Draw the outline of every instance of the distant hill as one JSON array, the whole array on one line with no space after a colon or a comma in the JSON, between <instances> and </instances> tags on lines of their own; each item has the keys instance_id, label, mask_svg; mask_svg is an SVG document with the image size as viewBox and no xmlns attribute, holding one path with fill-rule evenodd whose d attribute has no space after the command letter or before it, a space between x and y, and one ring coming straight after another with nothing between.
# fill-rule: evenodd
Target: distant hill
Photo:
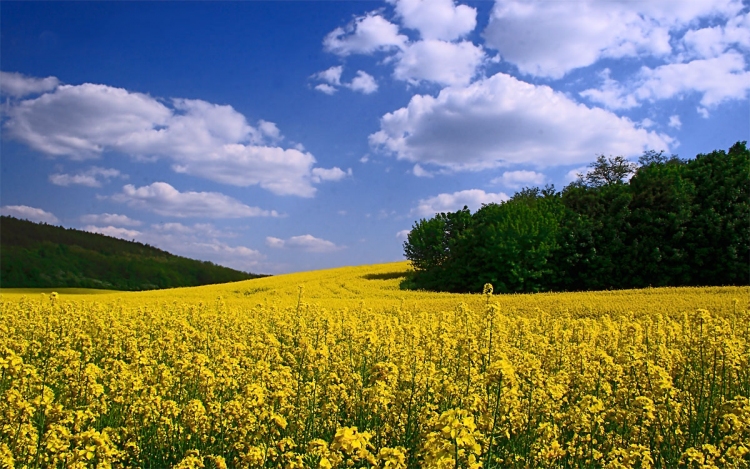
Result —
<instances>
[{"instance_id":1,"label":"distant hill","mask_svg":"<svg viewBox=\"0 0 750 469\"><path fill-rule=\"evenodd\" d=\"M37 223L2 215L0 219L0 287L9 288L69 287L88 288L100 288L131 291L204 285L239 281L265 276L235 270L203 261L199 261L177 256L148 245L84 231Z\"/></svg>"}]
</instances>

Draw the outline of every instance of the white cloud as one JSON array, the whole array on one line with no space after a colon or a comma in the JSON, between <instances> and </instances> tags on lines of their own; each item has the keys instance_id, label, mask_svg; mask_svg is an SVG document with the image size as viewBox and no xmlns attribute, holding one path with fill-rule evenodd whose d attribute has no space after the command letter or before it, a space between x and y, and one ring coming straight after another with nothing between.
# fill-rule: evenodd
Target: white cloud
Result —
<instances>
[{"instance_id":1,"label":"white cloud","mask_svg":"<svg viewBox=\"0 0 750 469\"><path fill-rule=\"evenodd\" d=\"M523 170L517 171L506 171L499 177L492 180L491 183L504 185L506 187L515 189L519 189L523 187L536 186L540 186L545 183L546 178L544 174L533 171Z\"/></svg>"},{"instance_id":2,"label":"white cloud","mask_svg":"<svg viewBox=\"0 0 750 469\"><path fill-rule=\"evenodd\" d=\"M728 50L730 47L735 46L746 50L750 49L750 13L746 13L729 19L725 25L719 25L711 27L687 31L683 37L683 43L688 52L693 56L700 58L711 58L718 57Z\"/></svg>"},{"instance_id":3,"label":"white cloud","mask_svg":"<svg viewBox=\"0 0 750 469\"><path fill-rule=\"evenodd\" d=\"M53 90L59 85L59 80L55 77L40 78L28 77L19 73L11 72L4 72L0 71L0 94L18 98L34 94L38 94Z\"/></svg>"},{"instance_id":4,"label":"white cloud","mask_svg":"<svg viewBox=\"0 0 750 469\"><path fill-rule=\"evenodd\" d=\"M221 265L240 270L249 272L260 273L258 269L268 268L268 266L261 261L266 258L259 251L243 246L232 246L222 242L214 240L205 241L199 240L187 243L179 251L185 256L192 257L208 258Z\"/></svg>"},{"instance_id":5,"label":"white cloud","mask_svg":"<svg viewBox=\"0 0 750 469\"><path fill-rule=\"evenodd\" d=\"M343 246L337 246L335 243L306 234L307 235L295 236L285 240L274 237L266 237L266 245L272 248L279 249L287 248L309 252L321 253L337 251L343 249Z\"/></svg>"},{"instance_id":6,"label":"white cloud","mask_svg":"<svg viewBox=\"0 0 750 469\"><path fill-rule=\"evenodd\" d=\"M396 62L394 73L396 79L416 84L422 81L429 81L444 85L467 85L476 74L478 68L486 56L481 48L468 41L454 43L437 40L425 40L408 45L403 51L396 55Z\"/></svg>"},{"instance_id":7,"label":"white cloud","mask_svg":"<svg viewBox=\"0 0 750 469\"><path fill-rule=\"evenodd\" d=\"M412 231L408 229L404 230L402 230L396 233L396 238L405 240L408 238L408 234Z\"/></svg>"},{"instance_id":8,"label":"white cloud","mask_svg":"<svg viewBox=\"0 0 750 469\"><path fill-rule=\"evenodd\" d=\"M585 90L579 93L582 97L588 98L590 101L602 104L611 109L629 109L638 106L638 102L634 96L626 91L622 84L611 78L611 70L605 69L598 75L602 78L602 83L600 87Z\"/></svg>"},{"instance_id":9,"label":"white cloud","mask_svg":"<svg viewBox=\"0 0 750 469\"><path fill-rule=\"evenodd\" d=\"M718 57L698 60L685 63L666 64L652 69L643 66L639 74L638 84L634 93L640 101L649 100L666 99L694 92L702 93L701 105L711 107L732 99L745 99L750 88L750 71L745 71L746 65L745 58L737 52L728 52Z\"/></svg>"},{"instance_id":10,"label":"white cloud","mask_svg":"<svg viewBox=\"0 0 750 469\"><path fill-rule=\"evenodd\" d=\"M149 230L145 231L138 240L164 249L172 253L191 258L209 260L218 264L245 271L259 272L274 268L262 261L266 258L258 251L245 246L232 246L216 238L233 237L233 234L207 223L198 223L190 225L185 225L181 223L171 222L167 223L152 224Z\"/></svg>"},{"instance_id":11,"label":"white cloud","mask_svg":"<svg viewBox=\"0 0 750 469\"><path fill-rule=\"evenodd\" d=\"M78 86L64 85L49 93L14 104L9 108L5 129L7 134L48 155L66 155L74 159L96 158L106 151L119 152L137 159L166 159L172 161L174 170L222 183L244 187L257 185L276 194L312 197L316 191L312 184L312 170L316 162L312 154L297 149L275 146L284 138L275 123L259 120L256 127L249 125L244 116L227 105L216 105L200 100L172 99L169 106L149 96L103 85L85 84ZM58 182L74 183L71 179L60 176Z\"/></svg>"},{"instance_id":12,"label":"white cloud","mask_svg":"<svg viewBox=\"0 0 750 469\"><path fill-rule=\"evenodd\" d=\"M167 125L172 112L165 106L149 96L103 85L84 84L79 86L62 85L53 92L45 94L35 99L25 100L10 108L5 128L9 135L23 141L36 150L51 155L67 155L75 159L95 158L108 146L123 150L135 139L141 139L145 136L157 137L154 127Z\"/></svg>"},{"instance_id":13,"label":"white cloud","mask_svg":"<svg viewBox=\"0 0 750 469\"><path fill-rule=\"evenodd\" d=\"M529 164L539 167L576 164L589 161L594 154L640 155L645 148L658 148L668 150L671 139L667 136L639 128L630 120L599 108L589 108L546 86L537 86L520 81L508 75L500 73L462 88L456 87L443 89L436 97L428 95L414 95L407 106L381 117L381 130L369 136L372 146L393 153L400 159L422 164L429 163L455 170L474 170L512 164Z\"/></svg>"},{"instance_id":14,"label":"white cloud","mask_svg":"<svg viewBox=\"0 0 750 469\"><path fill-rule=\"evenodd\" d=\"M703 107L697 107L696 110L700 116L707 120L710 116L710 115L707 109Z\"/></svg>"},{"instance_id":15,"label":"white cloud","mask_svg":"<svg viewBox=\"0 0 750 469\"><path fill-rule=\"evenodd\" d=\"M352 176L352 171L350 167L346 172L337 167L331 169L315 168L312 171L312 178L313 182L330 181L338 181L342 179L347 176Z\"/></svg>"},{"instance_id":16,"label":"white cloud","mask_svg":"<svg viewBox=\"0 0 750 469\"><path fill-rule=\"evenodd\" d=\"M148 210L161 215L177 217L238 218L262 216L279 216L276 211L263 210L257 207L251 207L223 194L212 192L180 192L166 182L156 182L150 185L137 188L130 184L124 186L122 192L113 196L112 199L119 202L126 203L131 207Z\"/></svg>"},{"instance_id":17,"label":"white cloud","mask_svg":"<svg viewBox=\"0 0 750 469\"><path fill-rule=\"evenodd\" d=\"M682 124L679 115L672 115L671 117L670 115L668 126L676 129L680 129Z\"/></svg>"},{"instance_id":18,"label":"white cloud","mask_svg":"<svg viewBox=\"0 0 750 469\"><path fill-rule=\"evenodd\" d=\"M371 12L364 16L357 18L343 28L336 28L325 37L324 46L327 51L342 56L346 56L354 53L369 54L380 51L403 47L408 40L406 36L398 34L398 28L395 24L391 23L375 12Z\"/></svg>"},{"instance_id":19,"label":"white cloud","mask_svg":"<svg viewBox=\"0 0 750 469\"><path fill-rule=\"evenodd\" d=\"M319 168L313 168L316 159L309 153L304 153L299 150L265 146L251 146L239 144L230 144L211 154L187 158L173 165L174 171L204 177L222 183L241 187L253 185L257 185L278 195L294 195L304 197L313 197L316 190L310 183L322 180L315 177L312 171Z\"/></svg>"},{"instance_id":20,"label":"white cloud","mask_svg":"<svg viewBox=\"0 0 750 469\"><path fill-rule=\"evenodd\" d=\"M482 48L469 41L449 42L470 33L476 25L476 10L465 5L455 5L452 0L389 0L395 7L397 15L404 26L419 30L422 40L410 42L406 36L398 34L398 26L386 20L375 11L357 18L345 28L337 28L326 36L324 44L326 50L342 56L353 54L370 54L376 51L384 51L392 53L385 62L395 64L393 75L396 79L415 84L425 81L446 85L463 85L469 83L486 57ZM336 66L312 76L325 82L315 88L323 93L334 94L336 86L344 86L368 94L377 90L377 84L372 76L360 70L350 84L341 83L342 66Z\"/></svg>"},{"instance_id":21,"label":"white cloud","mask_svg":"<svg viewBox=\"0 0 750 469\"><path fill-rule=\"evenodd\" d=\"M571 170L566 173L565 178L565 182L571 182L577 180L579 177L579 175L584 175L588 174L592 169L588 166L582 166Z\"/></svg>"},{"instance_id":22,"label":"white cloud","mask_svg":"<svg viewBox=\"0 0 750 469\"><path fill-rule=\"evenodd\" d=\"M315 86L315 89L329 95L334 94L338 89L335 87L341 86L366 94L370 94L378 90L378 85L374 77L360 69L350 83L345 83L341 81L341 77L343 70L343 66L335 66L313 75L312 77L326 82Z\"/></svg>"},{"instance_id":23,"label":"white cloud","mask_svg":"<svg viewBox=\"0 0 750 469\"><path fill-rule=\"evenodd\" d=\"M555 78L560 78L573 69L590 65L602 58L618 58L645 55L664 57L671 53L670 32L680 30L696 22L699 18L731 17L743 8L741 0L727 0L636 2L605 2L594 0L571 2L529 2L521 0L497 0L484 35L486 45L499 51L505 60L516 65L522 73Z\"/></svg>"},{"instance_id":24,"label":"white cloud","mask_svg":"<svg viewBox=\"0 0 750 469\"><path fill-rule=\"evenodd\" d=\"M443 193L430 198L420 200L417 206L409 212L413 215L426 217L435 215L436 213L447 212L453 212L461 209L465 206L474 211L480 208L482 204L499 203L509 200L509 196L504 193L487 193L482 190L476 189L472 189L451 193L453 194Z\"/></svg>"},{"instance_id":25,"label":"white cloud","mask_svg":"<svg viewBox=\"0 0 750 469\"><path fill-rule=\"evenodd\" d=\"M394 4L396 13L400 17L402 25L408 28L418 30L423 39L437 39L451 41L459 38L473 31L476 26L476 9L463 5L455 5L454 0L386 0L390 3Z\"/></svg>"},{"instance_id":26,"label":"white cloud","mask_svg":"<svg viewBox=\"0 0 750 469\"><path fill-rule=\"evenodd\" d=\"M730 51L717 57L693 60L685 63L674 63L662 65L655 68L642 67L633 79L624 84L618 83L604 75L604 83L600 89L591 89L583 91L581 95L612 109L629 108L647 101L654 101L680 97L694 93L702 94L701 105L705 107L714 107L726 101L746 99L750 86L750 71L746 71L746 63L743 55L735 51Z\"/></svg>"},{"instance_id":27,"label":"white cloud","mask_svg":"<svg viewBox=\"0 0 750 469\"><path fill-rule=\"evenodd\" d=\"M266 245L272 248L280 249L285 247L285 240L278 238L268 236L270 237L266 237Z\"/></svg>"},{"instance_id":28,"label":"white cloud","mask_svg":"<svg viewBox=\"0 0 750 469\"><path fill-rule=\"evenodd\" d=\"M147 229L141 231L111 226L99 226L93 225L85 226L83 230L129 240L134 240L154 246L171 253L193 259L209 260L217 264L245 271L259 272L274 267L263 263L264 257L259 251L243 246L231 246L222 241L216 239L224 234L224 230L219 230L210 224L195 224L191 226L187 226L180 223L163 223L152 225Z\"/></svg>"},{"instance_id":29,"label":"white cloud","mask_svg":"<svg viewBox=\"0 0 750 469\"><path fill-rule=\"evenodd\" d=\"M430 178L434 176L431 172L424 169L421 165L417 164L415 164L412 171L415 176L420 177L425 177Z\"/></svg>"},{"instance_id":30,"label":"white cloud","mask_svg":"<svg viewBox=\"0 0 750 469\"><path fill-rule=\"evenodd\" d=\"M25 219L33 222L53 224L57 224L59 222L58 218L51 213L38 208L31 207L24 205L8 205L0 207L0 214L6 216L10 216L21 219Z\"/></svg>"},{"instance_id":31,"label":"white cloud","mask_svg":"<svg viewBox=\"0 0 750 469\"><path fill-rule=\"evenodd\" d=\"M108 226L99 227L101 226L88 225L83 228L84 231L95 233L117 238L128 240L133 240L139 237L142 233L139 231L120 227Z\"/></svg>"},{"instance_id":32,"label":"white cloud","mask_svg":"<svg viewBox=\"0 0 750 469\"><path fill-rule=\"evenodd\" d=\"M219 231L214 228L213 225L206 223L198 223L188 226L178 222L169 222L163 223L152 224L151 227L154 231L162 233L196 234L207 235L216 237L224 235L226 232Z\"/></svg>"},{"instance_id":33,"label":"white cloud","mask_svg":"<svg viewBox=\"0 0 750 469\"><path fill-rule=\"evenodd\" d=\"M284 139L280 131L275 123L263 120L258 120L258 129L263 136L268 139L272 142L277 142Z\"/></svg>"},{"instance_id":34,"label":"white cloud","mask_svg":"<svg viewBox=\"0 0 750 469\"><path fill-rule=\"evenodd\" d=\"M330 85L323 83L315 86L314 89L324 93L325 94L332 95L338 91L337 88L334 87Z\"/></svg>"},{"instance_id":35,"label":"white cloud","mask_svg":"<svg viewBox=\"0 0 750 469\"><path fill-rule=\"evenodd\" d=\"M312 77L322 80L331 85L335 85L337 86L341 85L341 77L343 70L343 66L333 66L326 70L318 73Z\"/></svg>"},{"instance_id":36,"label":"white cloud","mask_svg":"<svg viewBox=\"0 0 750 469\"><path fill-rule=\"evenodd\" d=\"M141 221L133 219L125 215L105 213L100 214L89 214L81 216L81 221L92 225L105 225L128 226L138 226L143 225Z\"/></svg>"},{"instance_id":37,"label":"white cloud","mask_svg":"<svg viewBox=\"0 0 750 469\"><path fill-rule=\"evenodd\" d=\"M362 92L364 94L370 94L376 92L378 89L378 85L374 77L370 75L363 71L357 71L357 76L352 79L351 83L346 86L354 91Z\"/></svg>"},{"instance_id":38,"label":"white cloud","mask_svg":"<svg viewBox=\"0 0 750 469\"><path fill-rule=\"evenodd\" d=\"M127 178L118 170L110 168L105 168L93 166L87 170L76 174L55 173L49 176L49 181L54 184L59 186L80 185L91 187L101 187L104 183L108 183L111 178L118 177Z\"/></svg>"}]
</instances>

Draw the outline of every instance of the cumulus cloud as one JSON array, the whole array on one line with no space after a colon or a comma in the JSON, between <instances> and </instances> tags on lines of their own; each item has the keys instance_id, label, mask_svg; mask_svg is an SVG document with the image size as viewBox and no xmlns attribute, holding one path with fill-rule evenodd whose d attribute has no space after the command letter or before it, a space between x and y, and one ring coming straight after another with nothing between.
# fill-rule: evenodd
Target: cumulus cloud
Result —
<instances>
[{"instance_id":1,"label":"cumulus cloud","mask_svg":"<svg viewBox=\"0 0 750 469\"><path fill-rule=\"evenodd\" d=\"M160 223L141 230L128 229L111 225L105 226L91 225L85 226L82 230L128 240L134 240L154 246L174 254L194 259L208 260L218 264L241 270L256 272L273 267L264 263L265 257L258 251L245 246L232 246L217 238L225 236L226 231L218 229L210 224L201 223L190 225L184 225L180 223Z\"/></svg>"},{"instance_id":2,"label":"cumulus cloud","mask_svg":"<svg viewBox=\"0 0 750 469\"><path fill-rule=\"evenodd\" d=\"M473 31L476 26L476 9L465 5L456 5L453 0L386 0L394 5L396 13L405 27L419 31L420 35L423 39L436 39L450 41L457 39Z\"/></svg>"},{"instance_id":3,"label":"cumulus cloud","mask_svg":"<svg viewBox=\"0 0 750 469\"><path fill-rule=\"evenodd\" d=\"M257 185L279 195L293 195L312 198L317 190L310 184L322 180L315 177L313 173L313 167L315 159L311 154L294 149L285 149L278 147L233 144L224 146L213 154L185 158L172 166L176 172L200 176L229 185L242 186Z\"/></svg>"},{"instance_id":4,"label":"cumulus cloud","mask_svg":"<svg viewBox=\"0 0 750 469\"><path fill-rule=\"evenodd\" d=\"M508 75L500 73L465 87L444 88L436 97L428 95L414 95L407 106L382 116L380 124L381 130L369 136L371 146L394 154L400 159L422 164L430 163L454 170L475 170L503 165L524 164L540 167L577 164L589 161L592 155L598 153L630 156L640 154L647 148L669 148L670 138L638 127L628 119L599 108L591 108L576 102L547 86L538 86L520 81Z\"/></svg>"},{"instance_id":5,"label":"cumulus cloud","mask_svg":"<svg viewBox=\"0 0 750 469\"><path fill-rule=\"evenodd\" d=\"M34 99L23 100L10 106L4 128L7 134L46 154L56 156L64 155L77 160L99 157L105 151L117 152L139 159L161 158L172 162L173 170L222 183L244 187L257 185L276 194L312 197L316 191L312 184L312 171L316 162L313 155L297 148L284 148L277 145L284 138L275 123L262 120L252 127L242 115L228 105L218 105L199 100L175 99L165 103L147 95L102 85L84 84L75 86L61 85L51 92ZM60 176L55 179L62 183L74 183L73 179Z\"/></svg>"},{"instance_id":6,"label":"cumulus cloud","mask_svg":"<svg viewBox=\"0 0 750 469\"><path fill-rule=\"evenodd\" d=\"M79 86L64 85L57 88L54 92L45 94L37 98L22 101L8 111L9 120L4 124L8 135L23 141L36 150L51 155L67 155L78 160L97 157L108 145L119 149L140 142L144 136L157 136L154 127L166 125L171 115L170 110L155 99L140 93L130 93L125 90L102 85L84 84Z\"/></svg>"},{"instance_id":7,"label":"cumulus cloud","mask_svg":"<svg viewBox=\"0 0 750 469\"><path fill-rule=\"evenodd\" d=\"M314 168L312 172L312 178L314 182L329 181L338 181L342 179L347 176L352 176L352 171L350 167L346 172L338 168L328 169L318 168Z\"/></svg>"},{"instance_id":8,"label":"cumulus cloud","mask_svg":"<svg viewBox=\"0 0 750 469\"><path fill-rule=\"evenodd\" d=\"M311 77L325 82L315 86L315 89L329 95L331 95L338 91L338 87L344 87L365 94L370 94L378 90L378 85L374 77L361 70L357 71L356 75L351 82L347 83L341 81L341 77L343 72L343 66L335 66L323 71L315 74Z\"/></svg>"},{"instance_id":9,"label":"cumulus cloud","mask_svg":"<svg viewBox=\"0 0 750 469\"><path fill-rule=\"evenodd\" d=\"M49 175L49 181L54 184L59 186L80 185L91 187L102 187L103 183L108 183L112 178L116 177L127 178L120 171L112 168L105 168L93 166L87 170L76 174L57 173Z\"/></svg>"},{"instance_id":10,"label":"cumulus cloud","mask_svg":"<svg viewBox=\"0 0 750 469\"><path fill-rule=\"evenodd\" d=\"M695 57L707 59L717 57L721 55L731 47L736 47L746 50L750 50L750 13L746 13L729 19L725 25L718 25L710 27L687 31L682 39L683 44L689 55Z\"/></svg>"},{"instance_id":11,"label":"cumulus cloud","mask_svg":"<svg viewBox=\"0 0 750 469\"><path fill-rule=\"evenodd\" d=\"M421 199L416 207L411 210L411 215L427 217L443 212L451 212L459 210L466 206L473 211L479 209L483 204L496 203L500 203L508 200L509 196L502 192L498 193L488 193L479 189L472 189L451 193L442 193L436 196L425 199Z\"/></svg>"},{"instance_id":12,"label":"cumulus cloud","mask_svg":"<svg viewBox=\"0 0 750 469\"><path fill-rule=\"evenodd\" d=\"M411 230L407 229L406 230L402 230L396 233L396 238L400 239L405 240L408 238L408 234L409 234Z\"/></svg>"},{"instance_id":13,"label":"cumulus cloud","mask_svg":"<svg viewBox=\"0 0 750 469\"><path fill-rule=\"evenodd\" d=\"M274 237L266 237L266 245L269 247L277 249L281 249L285 247L285 241L282 239Z\"/></svg>"},{"instance_id":14,"label":"cumulus cloud","mask_svg":"<svg viewBox=\"0 0 750 469\"><path fill-rule=\"evenodd\" d=\"M729 52L718 57L707 59L696 60L686 63L666 64L653 69L646 67L642 68L634 94L640 101L672 98L681 95L693 92L702 93L701 103L704 107L711 107L732 99L745 99L750 88L750 71L745 71L746 65L745 58L737 52Z\"/></svg>"},{"instance_id":15,"label":"cumulus cloud","mask_svg":"<svg viewBox=\"0 0 750 469\"><path fill-rule=\"evenodd\" d=\"M434 176L432 172L429 171L424 169L421 165L417 164L415 164L412 170L413 174L418 177L432 178Z\"/></svg>"},{"instance_id":16,"label":"cumulus cloud","mask_svg":"<svg viewBox=\"0 0 750 469\"><path fill-rule=\"evenodd\" d=\"M627 92L627 91L621 83L611 78L611 72L608 68L599 73L602 83L599 88L593 88L585 90L579 93L582 97L589 99L590 101L602 104L610 109L629 109L638 106L638 102L635 96Z\"/></svg>"},{"instance_id":17,"label":"cumulus cloud","mask_svg":"<svg viewBox=\"0 0 750 469\"><path fill-rule=\"evenodd\" d=\"M360 92L364 94L370 94L376 92L378 89L378 85L374 77L370 75L363 71L359 70L356 76L352 79L351 83L347 84L346 86L354 91Z\"/></svg>"},{"instance_id":18,"label":"cumulus cloud","mask_svg":"<svg viewBox=\"0 0 750 469\"><path fill-rule=\"evenodd\" d=\"M183 249L188 257L195 256L206 257L219 264L240 270L258 273L257 269L263 269L268 267L262 262L265 257L257 250L244 246L232 246L226 243L214 240L208 241L197 240L186 245Z\"/></svg>"},{"instance_id":19,"label":"cumulus cloud","mask_svg":"<svg viewBox=\"0 0 750 469\"><path fill-rule=\"evenodd\" d=\"M457 5L451 0L387 0L394 5L397 17L404 27L419 30L421 39L417 41L411 41L404 35L399 34L399 25L388 22L376 11L356 19L345 28L337 28L326 36L324 44L326 50L342 56L353 54L370 54L376 51L385 51L390 55L384 62L394 64L393 78L417 85L422 82L431 82L446 86L469 84L486 58L483 49L469 41L454 42L474 30L476 23L476 9L463 5ZM326 94L333 94L339 85L369 94L377 90L377 84L373 77L362 71L348 85L341 82L341 65L313 75L324 82L314 88Z\"/></svg>"},{"instance_id":20,"label":"cumulus cloud","mask_svg":"<svg viewBox=\"0 0 750 469\"><path fill-rule=\"evenodd\" d=\"M323 43L326 51L342 56L347 56L354 53L363 54L371 54L377 51L381 51L402 48L409 41L407 37L398 33L398 27L375 12L371 12L366 15L356 18L345 27L339 27L335 29L326 36Z\"/></svg>"},{"instance_id":21,"label":"cumulus cloud","mask_svg":"<svg viewBox=\"0 0 750 469\"><path fill-rule=\"evenodd\" d=\"M58 218L51 213L38 208L31 207L24 205L7 205L0 207L0 214L6 216L10 216L21 219L25 219L33 222L53 224L57 224L59 222Z\"/></svg>"},{"instance_id":22,"label":"cumulus cloud","mask_svg":"<svg viewBox=\"0 0 750 469\"><path fill-rule=\"evenodd\" d=\"M396 57L396 64L394 70L394 78L416 84L422 81L429 81L444 85L467 85L476 74L478 68L483 62L485 55L481 47L475 45L469 41L455 43L437 40L425 40L408 45Z\"/></svg>"},{"instance_id":23,"label":"cumulus cloud","mask_svg":"<svg viewBox=\"0 0 750 469\"><path fill-rule=\"evenodd\" d=\"M138 226L143 225L141 221L133 219L125 215L106 213L100 214L89 214L81 216L80 220L85 223L92 225L103 225L126 226Z\"/></svg>"},{"instance_id":24,"label":"cumulus cloud","mask_svg":"<svg viewBox=\"0 0 750 469\"><path fill-rule=\"evenodd\" d=\"M262 142L264 138L271 142L277 142L284 139L280 131L275 123L267 121L261 119L258 122L258 129L263 137L259 140Z\"/></svg>"},{"instance_id":25,"label":"cumulus cloud","mask_svg":"<svg viewBox=\"0 0 750 469\"><path fill-rule=\"evenodd\" d=\"M326 94L331 95L335 94L338 90L334 87L328 84L324 83L315 86L314 89L315 89Z\"/></svg>"},{"instance_id":26,"label":"cumulus cloud","mask_svg":"<svg viewBox=\"0 0 750 469\"><path fill-rule=\"evenodd\" d=\"M592 168L588 166L581 166L568 171L565 176L565 182L571 182L577 180L579 177L584 176L590 172Z\"/></svg>"},{"instance_id":27,"label":"cumulus cloud","mask_svg":"<svg viewBox=\"0 0 750 469\"><path fill-rule=\"evenodd\" d=\"M635 77L625 83L618 83L606 77L601 88L585 90L580 94L594 102L600 103L611 109L629 108L646 101L650 102L678 97L694 93L703 95L700 102L703 107L714 107L728 100L741 100L746 98L750 87L750 71L745 70L747 65L743 55L735 51L729 51L717 57L693 60L685 63L674 63L662 65L655 68L642 67Z\"/></svg>"},{"instance_id":28,"label":"cumulus cloud","mask_svg":"<svg viewBox=\"0 0 750 469\"><path fill-rule=\"evenodd\" d=\"M264 216L276 217L280 215L275 211L270 211L248 206L226 195L213 192L180 192L169 184L164 182L156 182L150 185L137 188L130 184L124 186L122 192L111 197L115 201L125 203L134 208L143 209L165 216L170 216L182 218L189 217L224 218L238 218Z\"/></svg>"},{"instance_id":29,"label":"cumulus cloud","mask_svg":"<svg viewBox=\"0 0 750 469\"><path fill-rule=\"evenodd\" d=\"M116 227L111 225L107 226L101 226L87 225L82 229L85 231L127 240L134 240L139 237L142 233L139 231L120 227Z\"/></svg>"},{"instance_id":30,"label":"cumulus cloud","mask_svg":"<svg viewBox=\"0 0 750 469\"><path fill-rule=\"evenodd\" d=\"M314 77L323 81L324 81L330 85L334 85L338 86L341 85L341 77L343 70L343 66L333 66L326 70L318 73L314 75Z\"/></svg>"},{"instance_id":31,"label":"cumulus cloud","mask_svg":"<svg viewBox=\"0 0 750 469\"><path fill-rule=\"evenodd\" d=\"M17 98L35 94L38 94L53 90L59 85L59 80L55 77L38 78L26 76L22 74L13 72L4 72L0 71L0 94Z\"/></svg>"},{"instance_id":32,"label":"cumulus cloud","mask_svg":"<svg viewBox=\"0 0 750 469\"><path fill-rule=\"evenodd\" d=\"M492 180L491 183L496 184L500 184L506 187L514 189L519 189L523 187L541 186L545 182L546 178L544 174L538 172L525 170L520 170L518 171L506 171L499 177Z\"/></svg>"},{"instance_id":33,"label":"cumulus cloud","mask_svg":"<svg viewBox=\"0 0 750 469\"><path fill-rule=\"evenodd\" d=\"M206 223L198 223L191 225L187 225L177 222L168 222L164 223L151 224L151 229L159 233L186 234L200 234L205 236L220 237L227 234L224 232L216 230L213 225Z\"/></svg>"},{"instance_id":34,"label":"cumulus cloud","mask_svg":"<svg viewBox=\"0 0 750 469\"><path fill-rule=\"evenodd\" d=\"M619 58L646 55L663 58L671 53L670 32L680 30L702 18L731 17L743 8L740 0L709 0L698 2L665 1L661 2L605 2L590 0L575 2L529 2L521 0L497 0L484 33L486 45L499 51L504 60L516 65L522 73L559 79L573 69L591 65L601 58Z\"/></svg>"},{"instance_id":35,"label":"cumulus cloud","mask_svg":"<svg viewBox=\"0 0 750 469\"><path fill-rule=\"evenodd\" d=\"M286 240L274 237L266 237L266 245L272 248L279 249L293 249L308 252L322 253L338 251L345 248L343 246L339 246L330 241L315 237L309 234L291 237Z\"/></svg>"}]
</instances>

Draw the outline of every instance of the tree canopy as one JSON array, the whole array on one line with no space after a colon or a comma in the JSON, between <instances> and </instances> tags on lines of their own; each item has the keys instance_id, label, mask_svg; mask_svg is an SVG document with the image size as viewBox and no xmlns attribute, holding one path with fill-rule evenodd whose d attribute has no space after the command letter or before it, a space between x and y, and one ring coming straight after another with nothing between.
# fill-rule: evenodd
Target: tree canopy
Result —
<instances>
[{"instance_id":1,"label":"tree canopy","mask_svg":"<svg viewBox=\"0 0 750 469\"><path fill-rule=\"evenodd\" d=\"M404 244L405 257L412 262L415 273L406 285L413 288L458 292L480 292L485 283L492 283L496 292L564 291L698 285L750 285L750 153L745 142L737 142L728 151L718 150L687 160L653 151L644 152L637 165L620 156L610 157L599 155L584 175L558 192L553 187L524 189L502 204L485 204L473 214L467 208L417 221Z\"/></svg>"}]
</instances>

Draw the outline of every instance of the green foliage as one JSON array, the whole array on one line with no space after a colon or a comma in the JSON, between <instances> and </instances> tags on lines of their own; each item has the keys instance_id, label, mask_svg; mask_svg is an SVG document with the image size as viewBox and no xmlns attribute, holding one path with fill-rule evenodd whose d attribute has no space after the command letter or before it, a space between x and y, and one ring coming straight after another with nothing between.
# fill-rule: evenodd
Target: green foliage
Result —
<instances>
[{"instance_id":1,"label":"green foliage","mask_svg":"<svg viewBox=\"0 0 750 469\"><path fill-rule=\"evenodd\" d=\"M750 273L750 154L745 142L738 142L730 148L727 153L721 150L699 155L690 163L687 177L695 186L695 196L693 200L693 216L687 225L690 235L686 241L686 245L691 255L689 260L695 276L693 285L706 284L733 285L747 284Z\"/></svg>"},{"instance_id":2,"label":"green foliage","mask_svg":"<svg viewBox=\"0 0 750 469\"><path fill-rule=\"evenodd\" d=\"M145 244L127 241L106 236L3 216L0 220L0 286L7 288L63 287L98 288L121 290L144 290L231 282L255 278L259 276L200 261L179 257Z\"/></svg>"},{"instance_id":3,"label":"green foliage","mask_svg":"<svg viewBox=\"0 0 750 469\"><path fill-rule=\"evenodd\" d=\"M485 205L475 213L475 233L477 238L471 253L476 259L473 271L468 273L469 291L481 291L485 283L491 283L498 292L533 292L545 290L548 278L553 272L548 265L549 255L557 249L557 237L563 210L559 197L555 194L542 195L539 191L530 190L519 193L506 203Z\"/></svg>"},{"instance_id":4,"label":"green foliage","mask_svg":"<svg viewBox=\"0 0 750 469\"><path fill-rule=\"evenodd\" d=\"M557 194L553 187L524 189L505 203L485 205L472 215L467 208L455 213L443 213L417 223L404 244L405 253L416 271L408 283L409 287L458 292L480 292L486 282L493 284L498 292L566 291L697 285L747 285L750 280L750 155L745 142L738 142L726 152L720 150L686 161L654 151L646 151L636 166L620 156L607 158L601 155L590 165L591 170Z\"/></svg>"},{"instance_id":5,"label":"green foliage","mask_svg":"<svg viewBox=\"0 0 750 469\"><path fill-rule=\"evenodd\" d=\"M621 156L607 157L603 155L599 155L596 161L590 165L591 170L585 174L579 174L578 183L593 187L598 187L616 184L622 184L627 177L636 171L637 166Z\"/></svg>"}]
</instances>

